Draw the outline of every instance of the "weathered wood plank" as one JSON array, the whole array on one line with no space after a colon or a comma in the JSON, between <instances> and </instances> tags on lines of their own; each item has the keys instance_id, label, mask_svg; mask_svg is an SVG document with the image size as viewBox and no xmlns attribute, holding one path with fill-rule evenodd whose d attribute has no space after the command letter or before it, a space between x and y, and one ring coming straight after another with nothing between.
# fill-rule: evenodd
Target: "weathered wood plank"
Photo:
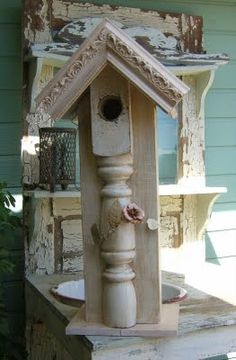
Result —
<instances>
[{"instance_id":1,"label":"weathered wood plank","mask_svg":"<svg viewBox=\"0 0 236 360\"><path fill-rule=\"evenodd\" d=\"M106 5L96 5L87 3L83 4L77 2L73 2L70 4L66 4L58 0L54 0L52 8L52 21L51 26L54 28L62 27L62 25L74 19L79 19L83 17L106 17L120 22L130 26L138 24L140 25L153 26L158 28L164 33L173 35L179 42L180 47L183 51L202 52L202 18L198 16L192 16L184 14L158 11L146 10L135 8L130 8Z\"/></svg>"},{"instance_id":2,"label":"weathered wood plank","mask_svg":"<svg viewBox=\"0 0 236 360\"><path fill-rule=\"evenodd\" d=\"M131 135L129 113L129 101L128 82L115 70L111 66L106 66L103 70L93 82L91 85L91 108L92 130L92 135L93 153L100 156L115 156L131 152ZM118 115L119 120L115 121L113 121L106 118L104 122L104 115L113 116L113 112L117 110L121 112ZM108 99L110 99L111 104L107 112L104 107ZM114 109L115 104L119 107ZM117 123L119 121L119 126Z\"/></svg>"},{"instance_id":3,"label":"weathered wood plank","mask_svg":"<svg viewBox=\"0 0 236 360\"><path fill-rule=\"evenodd\" d=\"M27 269L27 273L47 274L51 274L55 271L54 256L54 220L52 216L51 209L50 199L43 199L36 202L35 204L33 201L31 208L28 208L28 225L30 228L30 234L29 232L30 241L26 248L26 258L25 260Z\"/></svg>"},{"instance_id":4,"label":"weathered wood plank","mask_svg":"<svg viewBox=\"0 0 236 360\"><path fill-rule=\"evenodd\" d=\"M185 97L183 101L179 127L180 131L179 148L178 180L186 184L188 181L198 183L204 185L205 181L205 175L204 152L205 148L204 129L204 120L198 110L197 101L197 96L201 95L197 93L197 78L193 76L183 76L183 81L190 87L190 91Z\"/></svg>"},{"instance_id":5,"label":"weathered wood plank","mask_svg":"<svg viewBox=\"0 0 236 360\"><path fill-rule=\"evenodd\" d=\"M133 143L134 165L134 173L131 180L131 187L133 191L133 200L144 210L146 219L151 218L159 220L158 199L158 169L156 165L156 109L154 103L133 86L131 88L131 108L133 127ZM159 271L160 267L159 258L159 239L158 230L152 231L148 230L145 223L136 226L135 230L136 236L136 249L135 272L136 273L135 284L137 295L137 323L143 323L158 322L160 318L160 287L161 283Z\"/></svg>"},{"instance_id":6,"label":"weathered wood plank","mask_svg":"<svg viewBox=\"0 0 236 360\"><path fill-rule=\"evenodd\" d=\"M100 217L100 197L101 181L97 174L97 167L96 160L92 152L91 128L90 111L90 96L88 92L79 103L78 113L80 132L80 139L81 175L81 190L82 196L81 200L82 206L82 223L84 247L85 281L85 294L95 294L86 299L86 321L101 321L102 317L102 280L102 267L99 246L94 241L91 230L93 225L99 225Z\"/></svg>"}]
</instances>

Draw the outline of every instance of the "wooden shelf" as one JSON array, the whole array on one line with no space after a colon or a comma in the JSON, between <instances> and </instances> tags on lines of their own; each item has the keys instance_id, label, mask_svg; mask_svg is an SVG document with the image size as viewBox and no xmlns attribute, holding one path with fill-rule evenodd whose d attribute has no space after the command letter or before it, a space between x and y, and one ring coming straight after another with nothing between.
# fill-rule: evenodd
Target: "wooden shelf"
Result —
<instances>
[{"instance_id":1,"label":"wooden shelf","mask_svg":"<svg viewBox=\"0 0 236 360\"><path fill-rule=\"evenodd\" d=\"M184 196L184 202L189 202L191 196L195 198L195 201L192 200L196 210L196 236L198 240L202 239L207 227L207 225L211 215L214 203L221 194L227 192L227 187L213 187L198 185L193 185L174 184L169 185L159 185L159 196ZM189 214L184 211L182 216L186 219L188 218Z\"/></svg>"},{"instance_id":2,"label":"wooden shelf","mask_svg":"<svg viewBox=\"0 0 236 360\"><path fill-rule=\"evenodd\" d=\"M198 186L187 186L175 184L169 185L159 185L159 194L160 196L195 195L219 194L228 192L226 187L212 187L204 186L206 187ZM63 191L58 190L52 193L48 191L44 190L26 190L22 193L26 196L30 196L36 198L60 198L81 197L81 191L74 188Z\"/></svg>"},{"instance_id":3,"label":"wooden shelf","mask_svg":"<svg viewBox=\"0 0 236 360\"><path fill-rule=\"evenodd\" d=\"M169 185L160 185L159 188L159 195L161 196L182 195L194 195L215 194L219 194L228 192L226 187L219 187L199 186L192 186L175 184L171 184Z\"/></svg>"},{"instance_id":4,"label":"wooden shelf","mask_svg":"<svg viewBox=\"0 0 236 360\"><path fill-rule=\"evenodd\" d=\"M26 190L22 193L26 196L28 196L33 197L37 199L44 198L69 198L80 197L81 195L81 194L80 190L77 190L73 188L74 189L69 189L65 191L60 191L51 192L44 190Z\"/></svg>"}]
</instances>

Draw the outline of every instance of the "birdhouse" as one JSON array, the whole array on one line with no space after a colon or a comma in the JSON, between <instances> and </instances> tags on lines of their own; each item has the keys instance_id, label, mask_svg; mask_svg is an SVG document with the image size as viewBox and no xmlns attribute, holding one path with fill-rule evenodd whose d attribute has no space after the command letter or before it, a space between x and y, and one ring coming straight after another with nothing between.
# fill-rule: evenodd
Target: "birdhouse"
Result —
<instances>
[{"instance_id":1,"label":"birdhouse","mask_svg":"<svg viewBox=\"0 0 236 360\"><path fill-rule=\"evenodd\" d=\"M105 18L43 90L37 99L37 115L52 120L61 118L72 111L77 113L79 120L82 214L84 257L85 295L86 301L84 310L80 310L77 316L67 328L67 334L141 336L155 336L163 334L168 327L169 320L168 313L161 304L161 287L158 226L159 222L158 170L156 142L156 104L174 117L176 106L187 92L188 87L150 54L113 23Z\"/></svg>"}]
</instances>

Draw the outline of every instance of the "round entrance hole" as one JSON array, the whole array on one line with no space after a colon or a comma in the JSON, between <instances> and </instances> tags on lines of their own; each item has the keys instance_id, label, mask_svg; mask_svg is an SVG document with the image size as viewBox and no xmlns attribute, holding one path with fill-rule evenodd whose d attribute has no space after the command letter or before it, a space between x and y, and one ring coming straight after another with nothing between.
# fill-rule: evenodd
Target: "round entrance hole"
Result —
<instances>
[{"instance_id":1,"label":"round entrance hole","mask_svg":"<svg viewBox=\"0 0 236 360\"><path fill-rule=\"evenodd\" d=\"M120 115L122 111L122 103L120 97L116 96L108 96L104 98L103 98L100 104L100 115L107 121L115 121Z\"/></svg>"}]
</instances>

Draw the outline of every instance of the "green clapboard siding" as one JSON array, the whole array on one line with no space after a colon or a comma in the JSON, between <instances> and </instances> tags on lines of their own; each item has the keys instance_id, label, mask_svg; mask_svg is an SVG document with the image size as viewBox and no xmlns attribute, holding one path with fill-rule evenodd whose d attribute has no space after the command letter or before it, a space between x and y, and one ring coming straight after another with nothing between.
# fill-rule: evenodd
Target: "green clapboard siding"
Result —
<instances>
[{"instance_id":1,"label":"green clapboard siding","mask_svg":"<svg viewBox=\"0 0 236 360\"><path fill-rule=\"evenodd\" d=\"M227 119L232 118L235 120L236 116L236 89L235 87L232 89L218 89L210 90L209 94L207 95L205 111L206 119L206 127L208 123L208 118L222 118L222 130L224 127L224 123L225 123L223 119ZM206 145L208 145L208 136L211 134L207 134L206 141Z\"/></svg>"},{"instance_id":2,"label":"green clapboard siding","mask_svg":"<svg viewBox=\"0 0 236 360\"><path fill-rule=\"evenodd\" d=\"M0 23L0 43L5 45L0 47L0 56L15 56L19 57L19 56L21 49L21 32L20 25L18 24L4 24Z\"/></svg>"},{"instance_id":3,"label":"green clapboard siding","mask_svg":"<svg viewBox=\"0 0 236 360\"><path fill-rule=\"evenodd\" d=\"M230 63L219 69L218 70L216 74L214 83L212 87L214 90L214 88L227 89L234 89L236 81L236 60L230 62Z\"/></svg>"},{"instance_id":4,"label":"green clapboard siding","mask_svg":"<svg viewBox=\"0 0 236 360\"><path fill-rule=\"evenodd\" d=\"M206 238L206 258L209 259L236 256L236 245L235 241L236 235L236 229L232 230L220 231L211 232L208 232Z\"/></svg>"},{"instance_id":5,"label":"green clapboard siding","mask_svg":"<svg viewBox=\"0 0 236 360\"><path fill-rule=\"evenodd\" d=\"M208 139L208 152L211 150L210 147L215 147L219 146L223 147L225 146L232 147L236 146L236 122L234 118L222 118L218 117L220 118L208 118L206 124L206 136ZM210 165L208 161L208 169Z\"/></svg>"},{"instance_id":6,"label":"green clapboard siding","mask_svg":"<svg viewBox=\"0 0 236 360\"><path fill-rule=\"evenodd\" d=\"M16 57L0 57L0 90L16 90L21 89L22 80L21 77L21 59Z\"/></svg>"},{"instance_id":7,"label":"green clapboard siding","mask_svg":"<svg viewBox=\"0 0 236 360\"><path fill-rule=\"evenodd\" d=\"M21 43L21 18L22 2L19 0L11 0L6 2L4 1L0 2L0 43L2 44L0 48L0 181L6 181L9 188L21 188L21 162L20 158L21 144L22 104L22 66Z\"/></svg>"},{"instance_id":8,"label":"green clapboard siding","mask_svg":"<svg viewBox=\"0 0 236 360\"><path fill-rule=\"evenodd\" d=\"M21 182L21 159L20 155L13 155L5 156L1 155L0 158L0 177L1 181L6 181L9 188L20 186Z\"/></svg>"},{"instance_id":9,"label":"green clapboard siding","mask_svg":"<svg viewBox=\"0 0 236 360\"><path fill-rule=\"evenodd\" d=\"M219 200L218 198L217 203L227 202L232 203L236 202L236 185L235 187L236 181L236 174L227 175L223 174L224 175L207 176L207 185L210 186L226 186L228 190L227 193L220 195ZM234 219L235 221L235 227L236 225L236 219Z\"/></svg>"},{"instance_id":10,"label":"green clapboard siding","mask_svg":"<svg viewBox=\"0 0 236 360\"><path fill-rule=\"evenodd\" d=\"M16 123L12 122L14 123L0 123L0 131L1 137L0 148L0 152L1 156L4 155L15 155L20 153L21 149L21 129L22 127L20 122Z\"/></svg>"},{"instance_id":11,"label":"green clapboard siding","mask_svg":"<svg viewBox=\"0 0 236 360\"><path fill-rule=\"evenodd\" d=\"M22 122L21 121L22 101L21 92L20 90L0 90L0 123Z\"/></svg>"},{"instance_id":12,"label":"green clapboard siding","mask_svg":"<svg viewBox=\"0 0 236 360\"><path fill-rule=\"evenodd\" d=\"M236 158L236 147L234 146L226 146L228 147L222 146L224 147L212 147L208 148L208 150L206 154L206 165L208 169L208 175L212 176L213 175L223 175L236 174L236 161L234 162L228 161L232 156Z\"/></svg>"},{"instance_id":13,"label":"green clapboard siding","mask_svg":"<svg viewBox=\"0 0 236 360\"><path fill-rule=\"evenodd\" d=\"M0 181L6 181L9 188L15 192L21 192L21 158L20 153L21 139L22 109L21 88L22 90L21 59L21 16L22 4L21 0L15 0L3 1L0 1L0 101ZM16 353L21 341L21 347L24 343L24 289L23 285L24 267L24 260L23 239L22 230L17 233L12 233L11 238L7 239L4 245L9 250L12 262L16 265L12 274L1 276L0 285L5 289L5 305L10 333L9 338L12 341L11 346ZM15 358L22 358L18 353Z\"/></svg>"},{"instance_id":14,"label":"green clapboard siding","mask_svg":"<svg viewBox=\"0 0 236 360\"><path fill-rule=\"evenodd\" d=\"M219 52L224 52L229 55L229 56L231 60L235 60L236 58L236 51L235 46L231 46L235 43L235 38L236 30L234 27L234 31L224 31L226 32L220 31L206 31L205 34L205 39L204 44L205 48L207 48L208 52L215 53L221 51ZM217 41L214 40L217 38Z\"/></svg>"}]
</instances>

